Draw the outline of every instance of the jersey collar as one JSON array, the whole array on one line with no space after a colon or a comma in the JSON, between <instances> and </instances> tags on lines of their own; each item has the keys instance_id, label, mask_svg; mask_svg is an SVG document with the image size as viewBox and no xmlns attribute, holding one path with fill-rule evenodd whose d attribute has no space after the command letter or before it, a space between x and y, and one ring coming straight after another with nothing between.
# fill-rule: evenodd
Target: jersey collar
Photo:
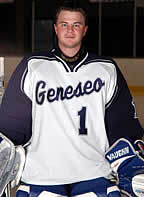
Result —
<instances>
[{"instance_id":1,"label":"jersey collar","mask_svg":"<svg viewBox=\"0 0 144 197\"><path fill-rule=\"evenodd\" d=\"M68 67L67 71L70 70L72 72L74 72L77 67L81 64L81 62L87 58L84 57L87 57L87 52L84 46L81 47L81 48L75 56L71 57L65 56L61 51L58 46L52 51L55 56L67 67Z\"/></svg>"}]
</instances>

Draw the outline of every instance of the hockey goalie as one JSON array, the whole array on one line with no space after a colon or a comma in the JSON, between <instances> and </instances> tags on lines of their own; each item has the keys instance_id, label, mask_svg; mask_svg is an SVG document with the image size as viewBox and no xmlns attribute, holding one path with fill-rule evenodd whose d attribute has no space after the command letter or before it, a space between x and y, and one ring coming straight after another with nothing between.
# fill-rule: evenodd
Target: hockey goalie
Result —
<instances>
[{"instance_id":1,"label":"hockey goalie","mask_svg":"<svg viewBox=\"0 0 144 197\"><path fill-rule=\"evenodd\" d=\"M84 1L72 0L61 1L54 15L53 27L56 38L56 46L48 51L36 51L23 57L12 74L5 91L0 108L0 134L0 150L0 196L8 185L19 185L16 192L16 197L120 197L121 193L128 197L144 197L144 171L143 142L138 140L144 136L144 130L139 123L133 98L128 87L128 85L117 63L112 58L100 56L88 50L83 41L84 40L88 29L87 12L85 8L90 6L82 6ZM21 145L23 145L26 151L25 155ZM128 136L131 140L123 138Z\"/></svg>"},{"instance_id":2,"label":"hockey goalie","mask_svg":"<svg viewBox=\"0 0 144 197\"><path fill-rule=\"evenodd\" d=\"M134 144L131 140L124 138L120 138L122 139L117 140L106 153L104 157L108 160L110 164L114 174L117 178L117 183L121 192L124 196L133 197L144 197L144 142L140 140L137 140Z\"/></svg>"}]
</instances>

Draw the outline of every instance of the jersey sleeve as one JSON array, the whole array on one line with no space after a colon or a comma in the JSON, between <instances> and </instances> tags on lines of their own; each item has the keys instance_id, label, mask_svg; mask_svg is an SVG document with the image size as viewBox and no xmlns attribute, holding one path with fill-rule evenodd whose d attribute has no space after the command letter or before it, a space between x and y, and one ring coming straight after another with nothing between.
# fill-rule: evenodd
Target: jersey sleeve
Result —
<instances>
[{"instance_id":1,"label":"jersey sleeve","mask_svg":"<svg viewBox=\"0 0 144 197\"><path fill-rule=\"evenodd\" d=\"M27 68L27 58L25 57L20 63L12 75L10 79L4 95L2 101L0 108L0 132L1 132L11 140L15 145L27 143L31 136L32 114L32 105L31 101L26 94L22 91L21 86L22 86L21 82L25 72L26 72Z\"/></svg>"},{"instance_id":2,"label":"jersey sleeve","mask_svg":"<svg viewBox=\"0 0 144 197\"><path fill-rule=\"evenodd\" d=\"M131 140L141 139L144 134L144 130L141 126L137 116L136 113L136 108L131 94L128 87L127 83L118 67L115 62L114 63L116 67L117 79L115 91L111 100L107 106L106 107L105 118L105 122L107 134L109 142L110 146L111 145L118 139L122 137L127 137L133 139Z\"/></svg>"}]
</instances>

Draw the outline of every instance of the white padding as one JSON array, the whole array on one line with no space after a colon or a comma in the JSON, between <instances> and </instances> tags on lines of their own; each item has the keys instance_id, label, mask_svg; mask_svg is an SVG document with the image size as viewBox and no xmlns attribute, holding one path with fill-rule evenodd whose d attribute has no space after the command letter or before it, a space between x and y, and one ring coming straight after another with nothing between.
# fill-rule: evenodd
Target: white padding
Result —
<instances>
[{"instance_id":1,"label":"white padding","mask_svg":"<svg viewBox=\"0 0 144 197\"><path fill-rule=\"evenodd\" d=\"M16 150L16 158L18 158L16 163L15 161L15 167L17 164L18 171L15 178L14 177L14 181L13 179L11 183L11 188L13 188L19 184L23 170L25 162L25 151L23 147L21 146L17 146L15 150Z\"/></svg>"},{"instance_id":2,"label":"white padding","mask_svg":"<svg viewBox=\"0 0 144 197\"><path fill-rule=\"evenodd\" d=\"M141 174L134 176L132 180L132 186L133 192L134 192L136 196L140 197L144 197L144 174Z\"/></svg>"},{"instance_id":3,"label":"white padding","mask_svg":"<svg viewBox=\"0 0 144 197\"><path fill-rule=\"evenodd\" d=\"M20 185L17 190L18 192L18 190L26 192L29 194L30 192L30 186L24 185Z\"/></svg>"},{"instance_id":4,"label":"white padding","mask_svg":"<svg viewBox=\"0 0 144 197\"><path fill-rule=\"evenodd\" d=\"M38 197L66 197L59 194L56 194L51 192L45 191L43 191L43 193L42 191Z\"/></svg>"},{"instance_id":5,"label":"white padding","mask_svg":"<svg viewBox=\"0 0 144 197\"><path fill-rule=\"evenodd\" d=\"M17 156L14 144L5 136L1 133L0 134L0 197L3 193L3 192L8 184L13 180L14 180L16 176L19 169L20 158L18 157Z\"/></svg>"},{"instance_id":6,"label":"white padding","mask_svg":"<svg viewBox=\"0 0 144 197\"><path fill-rule=\"evenodd\" d=\"M119 191L120 191L118 187L116 186L112 186L108 188L107 189L107 195L112 192Z\"/></svg>"}]
</instances>

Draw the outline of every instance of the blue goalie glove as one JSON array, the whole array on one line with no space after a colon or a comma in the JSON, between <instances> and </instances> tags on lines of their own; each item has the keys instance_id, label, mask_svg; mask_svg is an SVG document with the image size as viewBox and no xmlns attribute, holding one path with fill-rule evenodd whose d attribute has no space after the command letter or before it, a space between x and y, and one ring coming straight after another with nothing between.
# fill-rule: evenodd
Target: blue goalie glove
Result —
<instances>
[{"instance_id":1,"label":"blue goalie glove","mask_svg":"<svg viewBox=\"0 0 144 197\"><path fill-rule=\"evenodd\" d=\"M137 144L135 144L129 140L124 138L121 138L115 142L105 154L105 157L109 162L113 171L117 177L119 189L128 196L135 197L144 197L144 158L142 157L143 153L143 150L138 149L139 145L142 147L144 143L140 140L135 143Z\"/></svg>"}]
</instances>

